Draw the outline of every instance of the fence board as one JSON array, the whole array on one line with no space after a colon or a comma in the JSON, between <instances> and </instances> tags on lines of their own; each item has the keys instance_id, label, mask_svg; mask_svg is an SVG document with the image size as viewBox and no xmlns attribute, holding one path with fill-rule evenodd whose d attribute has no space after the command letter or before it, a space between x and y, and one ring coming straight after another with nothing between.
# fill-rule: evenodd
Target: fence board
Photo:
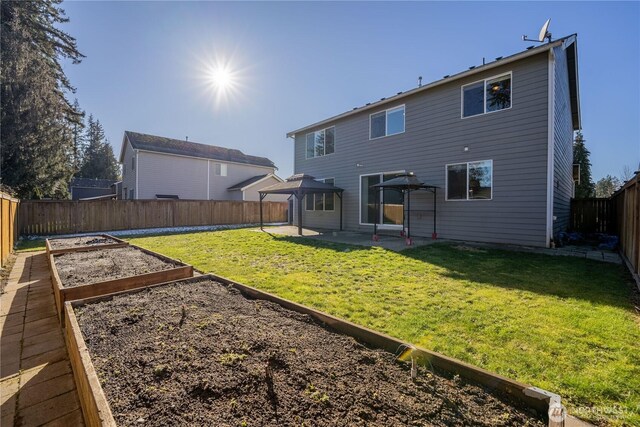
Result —
<instances>
[{"instance_id":1,"label":"fence board","mask_svg":"<svg viewBox=\"0 0 640 427\"><path fill-rule=\"evenodd\" d=\"M625 183L625 185L612 196L613 202L617 209L617 232L620 237L621 252L630 264L633 271L636 275L640 273L640 171L636 173L635 177Z\"/></svg>"},{"instance_id":2,"label":"fence board","mask_svg":"<svg viewBox=\"0 0 640 427\"><path fill-rule=\"evenodd\" d=\"M20 234L38 234L42 235L134 229L231 224L258 223L260 219L259 202L251 201L163 200L95 200L93 201L22 201L19 213ZM265 214L265 222L287 222L288 202L262 202ZM4 200L3 202L3 231L4 229Z\"/></svg>"},{"instance_id":3,"label":"fence board","mask_svg":"<svg viewBox=\"0 0 640 427\"><path fill-rule=\"evenodd\" d=\"M18 214L19 200L11 197L5 193L0 193L0 265L4 267L5 264L8 257L12 252L16 242L18 235L17 229L18 225Z\"/></svg>"},{"instance_id":4,"label":"fence board","mask_svg":"<svg viewBox=\"0 0 640 427\"><path fill-rule=\"evenodd\" d=\"M612 200L608 198L589 198L587 199L573 199L571 202L571 217L570 230L586 233L603 233L614 234L616 231L616 207Z\"/></svg>"}]
</instances>

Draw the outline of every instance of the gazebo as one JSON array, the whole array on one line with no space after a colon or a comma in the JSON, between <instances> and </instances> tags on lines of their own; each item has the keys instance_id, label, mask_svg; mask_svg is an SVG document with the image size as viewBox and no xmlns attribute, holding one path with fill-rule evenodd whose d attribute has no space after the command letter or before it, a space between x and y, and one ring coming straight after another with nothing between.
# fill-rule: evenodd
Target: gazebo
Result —
<instances>
[{"instance_id":1,"label":"gazebo","mask_svg":"<svg viewBox=\"0 0 640 427\"><path fill-rule=\"evenodd\" d=\"M371 186L370 188L379 189L376 192L376 218L380 208L380 197L379 192L387 189L401 192L403 196L403 226L402 233L406 232L406 243L411 246L410 222L411 206L411 192L419 190L425 190L433 193L433 228L432 239L437 239L436 224L436 196L437 186L429 185L422 182L411 172ZM377 241L377 222L374 222L374 232L373 239ZM406 201L406 210L405 207L405 199Z\"/></svg>"},{"instance_id":2,"label":"gazebo","mask_svg":"<svg viewBox=\"0 0 640 427\"><path fill-rule=\"evenodd\" d=\"M340 200L340 231L342 231L343 225L343 208L342 197L343 189L334 186L334 185L318 181L312 176L304 174L295 174L288 178L285 182L277 183L271 186L259 190L260 202L260 227L263 228L263 213L262 202L265 197L270 194L289 194L295 196L297 201L298 219L298 234L302 236L302 203L305 196L309 194L336 194Z\"/></svg>"}]
</instances>

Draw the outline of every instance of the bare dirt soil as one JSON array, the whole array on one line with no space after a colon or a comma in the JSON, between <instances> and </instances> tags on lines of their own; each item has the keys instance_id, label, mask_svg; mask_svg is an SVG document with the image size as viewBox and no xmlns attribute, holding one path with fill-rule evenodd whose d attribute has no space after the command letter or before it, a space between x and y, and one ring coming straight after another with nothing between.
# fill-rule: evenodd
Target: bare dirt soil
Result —
<instances>
[{"instance_id":1,"label":"bare dirt soil","mask_svg":"<svg viewBox=\"0 0 640 427\"><path fill-rule=\"evenodd\" d=\"M169 262L132 247L125 247L121 248L101 249L89 251L69 253L54 255L54 261L63 287L72 287L154 272L172 269L178 267L176 263Z\"/></svg>"},{"instance_id":2,"label":"bare dirt soil","mask_svg":"<svg viewBox=\"0 0 640 427\"><path fill-rule=\"evenodd\" d=\"M85 246L95 246L119 243L119 242L111 238L106 237L98 235L92 236L87 236L67 238L49 239L51 249L65 249L78 247Z\"/></svg>"},{"instance_id":3,"label":"bare dirt soil","mask_svg":"<svg viewBox=\"0 0 640 427\"><path fill-rule=\"evenodd\" d=\"M409 364L397 362L392 354L363 346L350 337L329 331L307 316L287 310L274 303L247 299L237 291L207 279L189 284L174 284L146 289L140 292L122 295L76 308L79 323L97 373L118 425L283 426L465 426L473 425L500 426L545 426L540 416L474 385L420 368L416 380L411 380Z\"/></svg>"}]
</instances>

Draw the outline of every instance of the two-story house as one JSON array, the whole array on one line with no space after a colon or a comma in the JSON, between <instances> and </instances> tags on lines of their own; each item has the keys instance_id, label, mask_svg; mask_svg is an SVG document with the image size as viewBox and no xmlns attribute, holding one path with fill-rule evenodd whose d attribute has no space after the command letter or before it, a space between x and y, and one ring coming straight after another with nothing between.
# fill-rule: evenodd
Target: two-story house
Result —
<instances>
[{"instance_id":1,"label":"two-story house","mask_svg":"<svg viewBox=\"0 0 640 427\"><path fill-rule=\"evenodd\" d=\"M396 214L404 201L397 191L385 190L380 197L381 209L375 209L375 192L371 186L394 177L399 173L412 172L425 183L437 186L437 228L439 238L549 247L554 235L568 227L573 190L572 167L573 131L581 128L578 84L577 39L572 35L481 65L298 129L286 134L295 140L294 172L310 175L343 189L344 229L356 231L371 231L375 222L382 229L402 231L402 214ZM303 206L303 224L308 227L338 229L340 220L337 196L317 194L307 196ZM433 194L426 192L414 192L411 197L411 234L418 236L431 236L433 220Z\"/></svg>"},{"instance_id":2,"label":"two-story house","mask_svg":"<svg viewBox=\"0 0 640 427\"><path fill-rule=\"evenodd\" d=\"M258 189L283 181L275 173L276 167L272 161L267 158L247 155L238 150L128 131L125 131L120 156L122 167L122 199L180 199L203 200L240 200L253 201L258 200ZM286 201L286 196L272 195L265 200L273 201Z\"/></svg>"}]
</instances>

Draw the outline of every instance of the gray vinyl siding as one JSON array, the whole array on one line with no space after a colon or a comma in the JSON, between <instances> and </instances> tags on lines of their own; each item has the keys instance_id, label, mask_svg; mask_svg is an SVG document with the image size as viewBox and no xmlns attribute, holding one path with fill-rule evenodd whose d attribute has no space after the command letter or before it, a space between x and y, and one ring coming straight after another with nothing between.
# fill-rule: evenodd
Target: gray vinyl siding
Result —
<instances>
[{"instance_id":1,"label":"gray vinyl siding","mask_svg":"<svg viewBox=\"0 0 640 427\"><path fill-rule=\"evenodd\" d=\"M132 160L136 154L132 147L127 138L124 138L123 143L125 145L124 149L123 164L123 171L121 193L124 193L124 189L126 188L126 194L124 197L125 199L129 199L129 192L131 189L135 189L136 179L136 173L137 171L131 168ZM133 192L137 195L137 191ZM120 197L124 196L120 193Z\"/></svg>"},{"instance_id":2,"label":"gray vinyl siding","mask_svg":"<svg viewBox=\"0 0 640 427\"><path fill-rule=\"evenodd\" d=\"M573 193L572 165L573 161L573 126L571 110L566 51L561 45L553 49L555 59L554 74L554 119L553 124L554 146L554 183L553 214L555 218L553 226L553 233L555 237L560 231L566 231L569 226L570 214L570 203Z\"/></svg>"},{"instance_id":3,"label":"gray vinyl siding","mask_svg":"<svg viewBox=\"0 0 640 427\"><path fill-rule=\"evenodd\" d=\"M138 151L138 199L155 199L157 194L168 195L176 195L181 199L207 199L207 160L195 158L163 154L143 151Z\"/></svg>"},{"instance_id":4,"label":"gray vinyl siding","mask_svg":"<svg viewBox=\"0 0 640 427\"><path fill-rule=\"evenodd\" d=\"M258 175L263 175L274 172L274 168L263 167L243 164L227 163L227 176L216 176L214 172L216 163L225 163L223 162L218 162L214 160L210 160L210 199L215 200L227 200L236 196L231 194L239 192L231 192L226 189L238 183ZM241 194L237 200L243 200Z\"/></svg>"},{"instance_id":5,"label":"gray vinyl siding","mask_svg":"<svg viewBox=\"0 0 640 427\"><path fill-rule=\"evenodd\" d=\"M439 187L437 197L437 230L440 238L540 246L547 246L546 225L548 114L548 57L546 52L499 68L441 85L395 102L380 106L379 110L367 111L322 126L335 126L335 154L305 160L305 134L295 134L295 173L306 173L319 178L334 178L336 186L344 189L344 226L346 230L371 231L373 226L360 224L360 175L399 170L414 172L425 182ZM493 200L445 201L445 164L493 159ZM482 79L512 71L512 109L461 119L461 86ZM405 104L405 133L369 141L369 114ZM412 194L412 234L418 236L432 236L432 193L417 192ZM340 201L336 197L335 212L306 211L303 206L303 225L311 227L337 229L339 224Z\"/></svg>"},{"instance_id":6,"label":"gray vinyl siding","mask_svg":"<svg viewBox=\"0 0 640 427\"><path fill-rule=\"evenodd\" d=\"M273 177L269 177L269 178L265 180L251 185L247 187L244 191L244 201L259 201L259 195L258 191L263 188L282 182ZM276 201L283 202L288 200L289 195L273 194L269 194L262 200L267 201ZM238 191L239 194L243 192Z\"/></svg>"}]
</instances>

